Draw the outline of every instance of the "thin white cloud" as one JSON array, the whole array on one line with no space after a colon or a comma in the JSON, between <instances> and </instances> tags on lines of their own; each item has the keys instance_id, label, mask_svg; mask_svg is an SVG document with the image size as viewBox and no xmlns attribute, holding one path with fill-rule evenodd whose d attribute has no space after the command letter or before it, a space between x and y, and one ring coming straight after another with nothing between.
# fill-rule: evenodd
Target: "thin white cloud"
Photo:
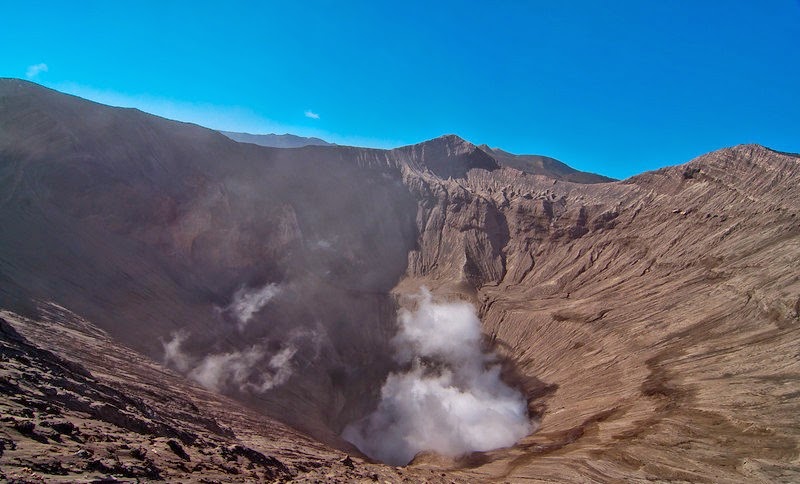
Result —
<instances>
[{"instance_id":1,"label":"thin white cloud","mask_svg":"<svg viewBox=\"0 0 800 484\"><path fill-rule=\"evenodd\" d=\"M47 64L43 63L39 63L34 65L29 66L26 71L26 77L30 79L37 77L41 72L47 72L48 68Z\"/></svg>"},{"instance_id":2,"label":"thin white cloud","mask_svg":"<svg viewBox=\"0 0 800 484\"><path fill-rule=\"evenodd\" d=\"M319 114L315 113L314 112L310 110L306 110L304 113L305 116L312 119L318 119L320 118Z\"/></svg>"}]
</instances>

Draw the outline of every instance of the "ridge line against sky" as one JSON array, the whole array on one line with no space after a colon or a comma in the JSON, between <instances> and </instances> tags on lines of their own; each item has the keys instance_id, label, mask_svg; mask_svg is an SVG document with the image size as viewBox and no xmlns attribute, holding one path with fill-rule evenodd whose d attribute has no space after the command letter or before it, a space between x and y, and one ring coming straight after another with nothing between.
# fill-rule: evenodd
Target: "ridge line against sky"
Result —
<instances>
[{"instance_id":1,"label":"ridge line against sky","mask_svg":"<svg viewBox=\"0 0 800 484\"><path fill-rule=\"evenodd\" d=\"M6 47L0 59L0 76L23 78L102 103L137 108L153 114L223 130L314 136L340 144L388 148L415 143L449 133L514 153L547 155L582 170L619 178L685 161L715 149L742 143L758 143L780 151L800 152L800 1L732 2L719 0L655 2L620 0L615 2L577 1L559 3L504 1L487 4L404 2L212 2L13 2L1 0L0 43Z\"/></svg>"},{"instance_id":2,"label":"ridge line against sky","mask_svg":"<svg viewBox=\"0 0 800 484\"><path fill-rule=\"evenodd\" d=\"M148 113L169 119L197 124L211 129L252 134L291 134L307 137L315 137L341 145L372 147L389 149L406 144L402 141L370 138L356 135L344 135L309 126L284 124L262 116L245 106L224 106L208 103L162 98L147 94L129 94L106 89L101 89L69 82L47 84L42 82L45 87L103 104L118 107L133 107ZM319 115L311 110L304 110L303 115L310 119L320 119ZM34 82L39 80L28 78Z\"/></svg>"}]
</instances>

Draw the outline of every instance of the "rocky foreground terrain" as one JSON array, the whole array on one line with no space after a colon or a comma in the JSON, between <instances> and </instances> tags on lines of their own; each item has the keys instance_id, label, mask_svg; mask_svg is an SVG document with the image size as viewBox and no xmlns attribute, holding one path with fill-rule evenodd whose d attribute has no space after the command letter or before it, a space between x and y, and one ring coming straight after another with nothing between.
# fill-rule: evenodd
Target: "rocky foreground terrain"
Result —
<instances>
[{"instance_id":1,"label":"rocky foreground terrain","mask_svg":"<svg viewBox=\"0 0 800 484\"><path fill-rule=\"evenodd\" d=\"M800 157L750 144L724 149L682 164L614 183L533 157L518 157L449 136L389 151L325 145L282 149L235 142L214 131L125 109L110 108L16 80L0 80L0 409L0 471L4 479L21 481L166 480L218 482L265 481L466 482L563 481L797 482L800 469ZM512 447L453 458L423 452L402 468L374 462L340 437L345 426L374 410L386 375L398 368L391 347L398 312L423 285L443 300L465 300L478 308L486 347L501 355L504 380L524 392L535 431ZM245 354L256 362L225 379L209 379L208 361L245 361Z\"/></svg>"},{"instance_id":2,"label":"rocky foreground terrain","mask_svg":"<svg viewBox=\"0 0 800 484\"><path fill-rule=\"evenodd\" d=\"M69 482L160 480L191 482L263 482L286 481L311 482L420 482L454 482L430 471L418 472L371 463L321 444L300 433L220 395L205 390L135 352L113 342L107 334L58 305L43 307L40 319L32 320L4 311L0 317L0 346L2 389L0 436L3 454L2 479L24 482ZM77 355L74 360L66 360L53 352ZM42 347L31 344L31 340L43 341ZM15 329L22 329L30 340Z\"/></svg>"}]
</instances>

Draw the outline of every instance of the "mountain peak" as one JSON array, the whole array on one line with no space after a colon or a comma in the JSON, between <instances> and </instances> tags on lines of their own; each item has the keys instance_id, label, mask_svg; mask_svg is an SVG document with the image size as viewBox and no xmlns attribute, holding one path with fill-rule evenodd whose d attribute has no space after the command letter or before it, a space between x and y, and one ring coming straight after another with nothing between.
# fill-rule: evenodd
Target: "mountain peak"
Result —
<instances>
[{"instance_id":1,"label":"mountain peak","mask_svg":"<svg viewBox=\"0 0 800 484\"><path fill-rule=\"evenodd\" d=\"M470 169L483 169L491 171L501 168L496 160L473 144L454 134L448 134L413 145L402 147L395 150L409 162L422 168L426 168L441 178L463 178Z\"/></svg>"},{"instance_id":2,"label":"mountain peak","mask_svg":"<svg viewBox=\"0 0 800 484\"><path fill-rule=\"evenodd\" d=\"M413 146L417 146L426 147L426 149L431 149L434 147L438 147L446 149L453 153L461 154L478 150L477 146L455 134L445 134L429 140L424 141Z\"/></svg>"},{"instance_id":3,"label":"mountain peak","mask_svg":"<svg viewBox=\"0 0 800 484\"><path fill-rule=\"evenodd\" d=\"M455 134L445 134L427 141L428 142L444 142L450 144L462 144L472 146L474 147L475 145Z\"/></svg>"}]
</instances>

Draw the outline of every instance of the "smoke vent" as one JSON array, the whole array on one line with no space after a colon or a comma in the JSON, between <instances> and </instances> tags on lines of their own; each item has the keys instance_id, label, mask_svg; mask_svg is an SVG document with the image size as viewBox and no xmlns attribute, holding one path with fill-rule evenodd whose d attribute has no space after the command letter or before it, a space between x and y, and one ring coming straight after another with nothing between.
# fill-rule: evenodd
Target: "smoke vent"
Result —
<instances>
[{"instance_id":1,"label":"smoke vent","mask_svg":"<svg viewBox=\"0 0 800 484\"><path fill-rule=\"evenodd\" d=\"M402 370L391 373L384 382L377 408L367 416L345 427L343 436L369 456L393 465L405 465L419 452L428 451L455 458L473 451L485 451L511 446L532 430L527 413L527 404L522 394L501 380L501 369L495 355L482 349L480 323L473 307L466 302L436 302L424 286L416 299L417 307L412 311L400 310L398 332L391 341L395 360L403 366Z\"/></svg>"}]
</instances>

